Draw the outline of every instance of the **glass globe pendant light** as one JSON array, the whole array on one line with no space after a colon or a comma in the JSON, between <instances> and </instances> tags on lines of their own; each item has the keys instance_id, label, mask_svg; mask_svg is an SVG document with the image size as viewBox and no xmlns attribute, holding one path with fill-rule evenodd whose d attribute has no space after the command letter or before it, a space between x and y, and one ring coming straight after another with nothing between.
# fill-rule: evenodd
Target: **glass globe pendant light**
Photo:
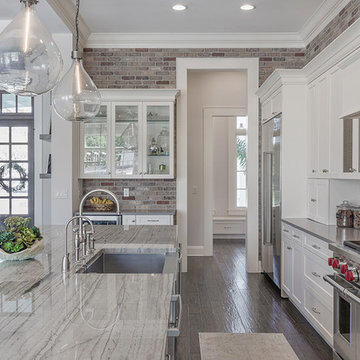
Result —
<instances>
[{"instance_id":1,"label":"glass globe pendant light","mask_svg":"<svg viewBox=\"0 0 360 360\"><path fill-rule=\"evenodd\" d=\"M75 51L72 52L72 56L73 62L69 70L64 76L55 89L54 92L53 102L56 113L61 117L69 121L85 121L95 117L99 111L100 107L101 97L100 93L92 80L83 67L82 57L78 49L79 47L79 36L78 23L80 0L77 0L76 4L77 8L76 17L76 44Z\"/></svg>"},{"instance_id":2,"label":"glass globe pendant light","mask_svg":"<svg viewBox=\"0 0 360 360\"><path fill-rule=\"evenodd\" d=\"M9 25L4 29L0 35L0 87L10 93L25 96L32 96L42 94L52 89L58 81L63 67L63 61L59 50L48 31L42 23L36 13L35 6L39 0L19 0L25 5L22 9Z\"/></svg>"}]
</instances>

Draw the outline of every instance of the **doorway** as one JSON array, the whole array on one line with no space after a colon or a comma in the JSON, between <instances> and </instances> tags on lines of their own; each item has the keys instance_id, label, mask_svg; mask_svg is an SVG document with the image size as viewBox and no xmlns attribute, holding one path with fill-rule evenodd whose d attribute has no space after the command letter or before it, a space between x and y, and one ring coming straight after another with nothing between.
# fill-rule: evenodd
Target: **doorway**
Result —
<instances>
[{"instance_id":1,"label":"doorway","mask_svg":"<svg viewBox=\"0 0 360 360\"><path fill-rule=\"evenodd\" d=\"M214 167L214 145L215 134L217 130L216 122L222 122L221 127L225 127L228 141L231 139L232 134L236 140L236 134L235 130L236 126L232 130L232 122L236 123L236 118L247 116L247 111L245 107L232 107L226 108L219 107L215 108L208 108L204 109L203 121L204 135L204 168L203 166L204 175L204 256L213 256L213 220L215 205L215 180L216 170ZM237 192L235 180L236 176L236 167L231 169L226 167L227 171L226 178L229 177L227 193L228 201L225 209L227 217L233 210L233 215L236 211L235 206L232 206L231 198L235 201ZM228 151L229 144L226 143L225 155L222 160L230 164L231 160L230 151ZM234 140L234 151L236 151ZM218 144L219 147L224 145Z\"/></svg>"},{"instance_id":2,"label":"doorway","mask_svg":"<svg viewBox=\"0 0 360 360\"><path fill-rule=\"evenodd\" d=\"M210 58L177 58L176 69L176 87L182 92L178 98L177 113L177 212L178 238L183 250L183 270L187 271L188 242L192 241L191 236L193 236L189 230L189 208L190 208L188 195L190 190L196 192L198 189L189 184L188 177L189 172L188 165L188 161L192 155L189 151L188 146L189 141L188 139L190 122L188 118L188 103L190 99L188 89L188 75L190 71L245 71L247 75L247 105L249 125L248 128L248 163L247 172L249 180L248 193L247 226L246 252L247 256L247 272L260 272L258 255L259 243L258 204L258 183L259 179L258 138L259 123L258 114L258 99L256 92L258 88L259 76L259 59L255 58L218 58L214 59ZM204 245L203 236L200 240ZM198 141L203 142L202 136ZM202 225L199 226L203 229Z\"/></svg>"}]
</instances>

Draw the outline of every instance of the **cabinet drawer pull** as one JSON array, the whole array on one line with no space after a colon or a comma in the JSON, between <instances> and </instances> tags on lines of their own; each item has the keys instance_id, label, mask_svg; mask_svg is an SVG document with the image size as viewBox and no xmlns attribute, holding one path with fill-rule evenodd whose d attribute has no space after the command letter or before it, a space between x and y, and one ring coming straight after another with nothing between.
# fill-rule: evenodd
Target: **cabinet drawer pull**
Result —
<instances>
[{"instance_id":1,"label":"cabinet drawer pull","mask_svg":"<svg viewBox=\"0 0 360 360\"><path fill-rule=\"evenodd\" d=\"M231 229L233 227L229 226L224 226L224 229Z\"/></svg>"},{"instance_id":2,"label":"cabinet drawer pull","mask_svg":"<svg viewBox=\"0 0 360 360\"><path fill-rule=\"evenodd\" d=\"M161 220L157 219L148 219L147 222L158 222Z\"/></svg>"},{"instance_id":3,"label":"cabinet drawer pull","mask_svg":"<svg viewBox=\"0 0 360 360\"><path fill-rule=\"evenodd\" d=\"M322 172L324 173L328 173L330 171L327 169L323 169Z\"/></svg>"},{"instance_id":4,"label":"cabinet drawer pull","mask_svg":"<svg viewBox=\"0 0 360 360\"><path fill-rule=\"evenodd\" d=\"M283 229L283 232L289 233L289 230L285 229Z\"/></svg>"},{"instance_id":5,"label":"cabinet drawer pull","mask_svg":"<svg viewBox=\"0 0 360 360\"><path fill-rule=\"evenodd\" d=\"M300 236L294 234L293 237L297 239L300 239Z\"/></svg>"},{"instance_id":6,"label":"cabinet drawer pull","mask_svg":"<svg viewBox=\"0 0 360 360\"><path fill-rule=\"evenodd\" d=\"M288 250L292 250L292 248L288 246L287 247Z\"/></svg>"},{"instance_id":7,"label":"cabinet drawer pull","mask_svg":"<svg viewBox=\"0 0 360 360\"><path fill-rule=\"evenodd\" d=\"M317 200L313 198L311 198L311 202L316 202Z\"/></svg>"},{"instance_id":8,"label":"cabinet drawer pull","mask_svg":"<svg viewBox=\"0 0 360 360\"><path fill-rule=\"evenodd\" d=\"M312 272L312 275L316 277L320 277L319 278L322 276L316 273L317 272Z\"/></svg>"},{"instance_id":9,"label":"cabinet drawer pull","mask_svg":"<svg viewBox=\"0 0 360 360\"><path fill-rule=\"evenodd\" d=\"M317 250L320 250L322 248L318 246L314 244L313 243L312 247Z\"/></svg>"},{"instance_id":10,"label":"cabinet drawer pull","mask_svg":"<svg viewBox=\"0 0 360 360\"><path fill-rule=\"evenodd\" d=\"M312 311L317 314L321 314L322 313L315 308L317 307L312 307Z\"/></svg>"},{"instance_id":11,"label":"cabinet drawer pull","mask_svg":"<svg viewBox=\"0 0 360 360\"><path fill-rule=\"evenodd\" d=\"M313 168L312 173L316 173L316 169L315 171Z\"/></svg>"}]
</instances>

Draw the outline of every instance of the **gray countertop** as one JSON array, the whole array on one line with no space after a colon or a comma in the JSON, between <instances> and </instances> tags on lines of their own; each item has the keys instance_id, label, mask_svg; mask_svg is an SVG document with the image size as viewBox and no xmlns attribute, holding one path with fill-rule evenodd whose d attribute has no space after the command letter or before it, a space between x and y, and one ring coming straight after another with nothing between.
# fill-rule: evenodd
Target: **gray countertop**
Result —
<instances>
[{"instance_id":1,"label":"gray countertop","mask_svg":"<svg viewBox=\"0 0 360 360\"><path fill-rule=\"evenodd\" d=\"M304 218L286 218L281 221L296 228L319 238L329 243L333 243L342 244L346 240L353 240L360 241L360 230L352 228L339 228L334 225L326 225Z\"/></svg>"},{"instance_id":2,"label":"gray countertop","mask_svg":"<svg viewBox=\"0 0 360 360\"><path fill-rule=\"evenodd\" d=\"M64 277L61 273L61 264L64 248L64 238L65 234L63 226L48 226L41 229L45 242L45 250L33 260L14 262L6 261L0 262L0 286L1 300L0 335L1 339L0 346L1 359L65 359L117 359L160 360L164 358L165 351L170 303L174 274L76 274L73 269ZM96 231L96 248L113 247L124 249L150 249L154 248L175 249L177 242L177 226L132 226L128 228L121 226L97 226Z\"/></svg>"}]
</instances>

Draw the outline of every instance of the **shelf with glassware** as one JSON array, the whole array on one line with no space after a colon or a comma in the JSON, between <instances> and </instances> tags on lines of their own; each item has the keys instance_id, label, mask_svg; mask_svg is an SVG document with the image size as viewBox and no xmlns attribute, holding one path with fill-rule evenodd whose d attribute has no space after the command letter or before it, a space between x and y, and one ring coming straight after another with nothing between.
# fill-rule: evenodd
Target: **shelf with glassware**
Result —
<instances>
[{"instance_id":1,"label":"shelf with glassware","mask_svg":"<svg viewBox=\"0 0 360 360\"><path fill-rule=\"evenodd\" d=\"M174 178L174 102L114 102L102 105L99 115L95 120L81 125L81 178Z\"/></svg>"}]
</instances>

